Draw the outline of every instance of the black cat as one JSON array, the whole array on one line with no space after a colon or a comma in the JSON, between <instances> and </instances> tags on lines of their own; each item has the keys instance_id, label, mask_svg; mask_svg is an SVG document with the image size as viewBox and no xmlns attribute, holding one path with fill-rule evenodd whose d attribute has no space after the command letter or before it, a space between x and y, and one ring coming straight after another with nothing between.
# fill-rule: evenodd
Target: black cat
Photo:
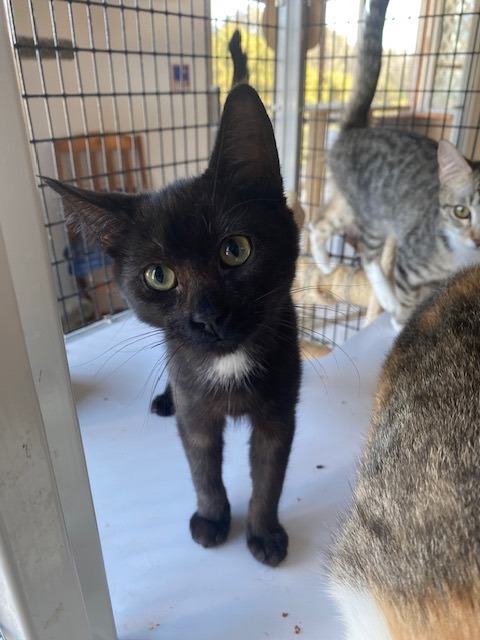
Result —
<instances>
[{"instance_id":1,"label":"black cat","mask_svg":"<svg viewBox=\"0 0 480 640\"><path fill-rule=\"evenodd\" d=\"M275 567L287 555L288 537L278 518L278 507L295 427L295 411L301 375L295 313L290 293L298 250L298 234L291 210L286 205L273 129L259 96L250 86L241 83L230 92L225 105L215 146L206 171L199 177L178 181L158 192L134 195L86 191L49 178L44 181L61 195L67 220L83 231L88 241L96 241L113 260L115 277L119 287L132 309L141 320L164 331L170 383L165 394L155 399L151 409L157 413L176 412L178 428L190 466L198 502L190 524L193 539L207 548L225 541L230 527L230 507L222 480L223 432L226 416L249 416L252 428L250 455L253 489L248 512L247 541L252 554L260 561Z\"/></svg>"}]
</instances>

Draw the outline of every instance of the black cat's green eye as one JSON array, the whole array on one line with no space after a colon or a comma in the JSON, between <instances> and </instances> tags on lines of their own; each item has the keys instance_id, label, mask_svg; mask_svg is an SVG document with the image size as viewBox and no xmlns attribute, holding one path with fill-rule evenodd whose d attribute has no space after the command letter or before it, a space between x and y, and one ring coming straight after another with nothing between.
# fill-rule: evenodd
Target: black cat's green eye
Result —
<instances>
[{"instance_id":1,"label":"black cat's green eye","mask_svg":"<svg viewBox=\"0 0 480 640\"><path fill-rule=\"evenodd\" d=\"M220 258L225 265L232 267L239 266L246 262L251 253L251 245L248 239L243 236L231 236L224 240L220 249Z\"/></svg>"},{"instance_id":2,"label":"black cat's green eye","mask_svg":"<svg viewBox=\"0 0 480 640\"><path fill-rule=\"evenodd\" d=\"M157 291L167 291L173 289L177 283L174 272L166 266L152 265L144 270L144 279L148 287Z\"/></svg>"},{"instance_id":3,"label":"black cat's green eye","mask_svg":"<svg viewBox=\"0 0 480 640\"><path fill-rule=\"evenodd\" d=\"M454 206L454 213L457 218L462 219L466 219L470 217L470 210L468 207L461 205L458 205Z\"/></svg>"}]
</instances>

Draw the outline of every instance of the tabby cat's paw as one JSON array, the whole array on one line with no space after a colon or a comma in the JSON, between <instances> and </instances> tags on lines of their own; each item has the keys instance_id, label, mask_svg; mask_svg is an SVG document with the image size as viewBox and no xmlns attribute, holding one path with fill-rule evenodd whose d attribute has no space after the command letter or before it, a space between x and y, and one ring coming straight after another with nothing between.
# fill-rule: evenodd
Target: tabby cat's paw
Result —
<instances>
[{"instance_id":1,"label":"tabby cat's paw","mask_svg":"<svg viewBox=\"0 0 480 640\"><path fill-rule=\"evenodd\" d=\"M400 322L392 315L391 318L391 324L394 330L398 333L403 329L404 324Z\"/></svg>"},{"instance_id":2,"label":"tabby cat's paw","mask_svg":"<svg viewBox=\"0 0 480 640\"><path fill-rule=\"evenodd\" d=\"M325 275L329 275L334 272L337 268L338 266L339 265L330 261L325 261L323 262L317 262L316 264L320 271Z\"/></svg>"},{"instance_id":3,"label":"tabby cat's paw","mask_svg":"<svg viewBox=\"0 0 480 640\"><path fill-rule=\"evenodd\" d=\"M219 520L210 520L201 516L196 511L191 518L190 523L190 529L193 540L206 548L217 546L224 542L228 536L230 525L230 514L227 516Z\"/></svg>"},{"instance_id":4,"label":"tabby cat's paw","mask_svg":"<svg viewBox=\"0 0 480 640\"><path fill-rule=\"evenodd\" d=\"M259 535L253 534L248 528L247 533L247 545L254 557L259 561L270 566L275 567L286 558L288 546L288 535L281 525L278 525L278 528L263 535Z\"/></svg>"}]
</instances>

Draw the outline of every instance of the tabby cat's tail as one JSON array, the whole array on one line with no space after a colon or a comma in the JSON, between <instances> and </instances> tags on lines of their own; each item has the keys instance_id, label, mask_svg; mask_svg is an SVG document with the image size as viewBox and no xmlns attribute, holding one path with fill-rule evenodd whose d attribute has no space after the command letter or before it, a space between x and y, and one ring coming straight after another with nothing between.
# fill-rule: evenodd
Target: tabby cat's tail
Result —
<instances>
[{"instance_id":1,"label":"tabby cat's tail","mask_svg":"<svg viewBox=\"0 0 480 640\"><path fill-rule=\"evenodd\" d=\"M381 68L382 50L382 38L386 11L390 0L370 0L370 6L366 15L364 31L359 49L357 67L354 84L353 97L348 107L343 123L343 129L368 126L369 112L374 97Z\"/></svg>"},{"instance_id":2,"label":"tabby cat's tail","mask_svg":"<svg viewBox=\"0 0 480 640\"><path fill-rule=\"evenodd\" d=\"M232 89L235 85L248 82L249 78L248 61L247 54L241 49L241 32L237 29L234 33L229 43L228 47L232 58L234 69L232 83Z\"/></svg>"}]
</instances>

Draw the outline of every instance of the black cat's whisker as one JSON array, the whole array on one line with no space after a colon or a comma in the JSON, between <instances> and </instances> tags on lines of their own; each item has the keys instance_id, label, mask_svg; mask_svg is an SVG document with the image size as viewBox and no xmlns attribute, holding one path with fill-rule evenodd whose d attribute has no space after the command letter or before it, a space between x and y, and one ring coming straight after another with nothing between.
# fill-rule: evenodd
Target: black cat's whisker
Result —
<instances>
[{"instance_id":1,"label":"black cat's whisker","mask_svg":"<svg viewBox=\"0 0 480 640\"><path fill-rule=\"evenodd\" d=\"M101 352L100 354L92 358L81 363L72 365L71 368L76 368L88 365L102 358L112 350L117 349L112 357L123 350L123 349L131 344L133 344L137 341L151 337L159 333L159 329L154 329L156 330L148 331L133 338L131 337L125 339L106 350Z\"/></svg>"},{"instance_id":2,"label":"black cat's whisker","mask_svg":"<svg viewBox=\"0 0 480 640\"><path fill-rule=\"evenodd\" d=\"M344 317L346 319L351 319L353 314L354 317L360 317L363 315L354 308L349 308L345 310L340 309L335 306L326 305L306 304L301 302L297 302L293 304L297 311L297 316L305 315L305 309L310 310L318 308L330 313L335 314L336 324L338 324L338 318ZM325 317L321 319L328 324L335 320Z\"/></svg>"},{"instance_id":3,"label":"black cat's whisker","mask_svg":"<svg viewBox=\"0 0 480 640\"><path fill-rule=\"evenodd\" d=\"M140 348L132 353L131 355L107 374L105 375L104 379L108 379L114 374L122 367L126 365L131 360L137 356L142 352L155 347L161 346L166 342L162 340L162 342L151 345L150 344ZM94 375L95 378L98 374L106 365L116 354L113 354L100 368Z\"/></svg>"},{"instance_id":4,"label":"black cat's whisker","mask_svg":"<svg viewBox=\"0 0 480 640\"><path fill-rule=\"evenodd\" d=\"M176 350L169 354L165 354L164 362L163 366L161 370L158 374L154 385L152 391L152 396L156 392L157 386L160 381L164 375L168 368L168 366L175 356L180 349L179 345Z\"/></svg>"},{"instance_id":5,"label":"black cat's whisker","mask_svg":"<svg viewBox=\"0 0 480 640\"><path fill-rule=\"evenodd\" d=\"M163 377L171 360L180 348L179 346L175 351L170 354L166 352L164 353L162 358L157 361L152 369L139 394L140 395L144 393L147 386L152 379L155 378L154 382L151 388L150 399L141 428L144 428L152 412L152 405L157 395L157 387L160 381ZM172 382L168 377L167 379L167 384Z\"/></svg>"},{"instance_id":6,"label":"black cat's whisker","mask_svg":"<svg viewBox=\"0 0 480 640\"><path fill-rule=\"evenodd\" d=\"M181 349L180 344L168 357L160 374L157 379L153 388L150 403L150 407L155 398L154 395L156 391L156 388L160 380L163 375L169 364L174 358ZM175 380L171 377L171 373L169 370L168 384L170 384L172 390L176 388L177 383L180 372L180 366L176 372Z\"/></svg>"},{"instance_id":7,"label":"black cat's whisker","mask_svg":"<svg viewBox=\"0 0 480 640\"><path fill-rule=\"evenodd\" d=\"M357 375L358 383L358 389L361 390L361 378L359 370L357 366L351 356L344 349L341 344L334 342L336 341L331 341L331 343L334 348L329 354L334 360L339 367L338 362L336 355L336 350L338 350L346 357L353 367ZM314 334L318 332L307 331L307 332L309 335L313 333ZM323 334L317 333L321 336Z\"/></svg>"},{"instance_id":8,"label":"black cat's whisker","mask_svg":"<svg viewBox=\"0 0 480 640\"><path fill-rule=\"evenodd\" d=\"M164 353L161 358L159 358L153 366L151 370L139 392L140 393L136 396L143 395L152 378L156 378L150 395L152 397L161 378L163 377L166 367L164 363L166 358L166 354ZM161 365L161 370L159 374L158 372L160 367Z\"/></svg>"},{"instance_id":9,"label":"black cat's whisker","mask_svg":"<svg viewBox=\"0 0 480 640\"><path fill-rule=\"evenodd\" d=\"M154 399L154 395L156 392L157 386L164 375L170 363L181 348L179 345L173 352L169 353L165 353L163 365L160 373L157 373L156 379L152 389L150 400L150 407ZM174 384L172 380L170 380L170 384ZM160 362L159 360L157 364Z\"/></svg>"},{"instance_id":10,"label":"black cat's whisker","mask_svg":"<svg viewBox=\"0 0 480 640\"><path fill-rule=\"evenodd\" d=\"M318 336L320 339L318 343L327 347L332 346L332 349L328 355L332 357L338 365L338 361L336 353L336 350L340 351L348 360L352 364L358 379L358 389L361 390L361 382L360 371L352 358L341 345L333 340L328 340L328 346L322 340L324 337L322 333L314 331L313 332L309 329L306 330L299 327L299 332L309 337L313 334ZM308 349L303 343L300 349ZM314 358L315 361L320 361L322 358ZM317 369L310 359L310 361L315 370ZM320 379L323 381L323 377L319 375ZM325 370L323 370L324 374Z\"/></svg>"},{"instance_id":11,"label":"black cat's whisker","mask_svg":"<svg viewBox=\"0 0 480 640\"><path fill-rule=\"evenodd\" d=\"M147 377L138 392L132 400L133 403L135 401L144 394L146 390L150 385L152 379L155 379L153 386L150 392L150 400L146 410L144 420L142 424L142 429L145 425L149 415L153 397L155 393L156 387L161 378L163 374L157 375L157 373L162 366L162 373L166 367L163 365L165 357L164 353L162 357L157 360L151 369Z\"/></svg>"},{"instance_id":12,"label":"black cat's whisker","mask_svg":"<svg viewBox=\"0 0 480 640\"><path fill-rule=\"evenodd\" d=\"M252 301L255 303L256 303L265 298L276 293L283 288L281 284L280 286L265 293L260 296L259 296Z\"/></svg>"},{"instance_id":13,"label":"black cat's whisker","mask_svg":"<svg viewBox=\"0 0 480 640\"><path fill-rule=\"evenodd\" d=\"M301 347L300 351L307 354L307 356L312 356L307 358L309 365L313 368L315 373L322 384L324 390L327 397L329 396L329 389L327 383L328 377L325 369L319 362L317 358L315 358L313 354L303 347Z\"/></svg>"},{"instance_id":14,"label":"black cat's whisker","mask_svg":"<svg viewBox=\"0 0 480 640\"><path fill-rule=\"evenodd\" d=\"M168 365L172 357L176 352L170 354L165 351L162 355L162 357L157 360L146 379L143 386L139 392L136 397L144 393L144 392L152 378L152 377L157 376L151 392L151 399L150 404L159 382L164 375ZM166 337L162 343L162 346L168 343L170 339ZM159 365L162 365L160 373L158 373L159 369L158 370Z\"/></svg>"},{"instance_id":15,"label":"black cat's whisker","mask_svg":"<svg viewBox=\"0 0 480 640\"><path fill-rule=\"evenodd\" d=\"M275 334L278 339L282 339L283 335L279 328L282 326L289 329L292 327L291 323L285 322L279 322L275 328L268 327L269 329L274 331ZM323 374L325 374L325 370L321 364L316 363L311 363L318 376L324 385L326 390L327 390L324 380L324 378L321 373L317 368L317 364L318 364L322 370ZM299 334L303 334L310 337L312 332L308 331L297 325L297 331ZM307 351L304 345L300 345L300 349ZM333 341L329 341L330 344L337 346ZM320 339L318 344L324 344ZM317 334L320 336L323 338L322 334Z\"/></svg>"},{"instance_id":16,"label":"black cat's whisker","mask_svg":"<svg viewBox=\"0 0 480 640\"><path fill-rule=\"evenodd\" d=\"M292 329L292 323L284 321L279 321L274 327L268 326L269 330L273 332L277 339L281 340L285 337L286 340L290 339L285 336L281 330L282 326L288 329ZM322 382L326 389L325 383L323 377L317 367L319 365L325 375L325 371L322 365L314 362L311 363L316 372L319 378ZM302 334L311 338L312 332L307 330L296 324L297 333ZM306 352L304 353L309 353L307 348L302 344L300 346L300 350ZM325 344L322 339L317 342L320 344ZM268 325L264 322L265 323L260 323L265 327ZM334 345L333 341L328 341L329 343ZM317 334L323 338L322 334Z\"/></svg>"},{"instance_id":17,"label":"black cat's whisker","mask_svg":"<svg viewBox=\"0 0 480 640\"><path fill-rule=\"evenodd\" d=\"M331 304L340 304L344 305L358 313L362 313L362 305L355 304L349 301L345 298L337 294L333 295L328 291L319 290L313 286L307 286L303 287L291 288L292 295L298 295L306 292L313 291L317 293L321 296L322 294L326 297L331 297L337 300ZM309 306L319 306L331 309L334 309L328 304L316 302L306 302L304 303L296 302L295 306L302 304Z\"/></svg>"},{"instance_id":18,"label":"black cat's whisker","mask_svg":"<svg viewBox=\"0 0 480 640\"><path fill-rule=\"evenodd\" d=\"M161 330L155 329L157 330L131 338L119 344L123 345L111 354L93 375L94 378L103 370L112 359L127 348L132 346L146 339L151 339L163 334ZM109 373L107 377L111 375L134 357L143 351L163 346L166 342L165 336L160 340L155 340L155 342L147 344L142 347L137 349L125 360L117 367ZM102 356L116 348L119 345L116 345L101 355Z\"/></svg>"},{"instance_id":19,"label":"black cat's whisker","mask_svg":"<svg viewBox=\"0 0 480 640\"><path fill-rule=\"evenodd\" d=\"M142 347L137 349L126 359L121 362L116 368L111 371L106 375L105 379L109 378L109 377L132 359L142 352L156 347L162 346L164 343L164 341L156 342L152 344L148 344ZM123 348L116 351L109 356L97 370L92 377L94 378L98 376L113 358L114 358L119 354L123 352ZM127 346L131 346L137 342L140 342L140 339L132 342Z\"/></svg>"}]
</instances>

